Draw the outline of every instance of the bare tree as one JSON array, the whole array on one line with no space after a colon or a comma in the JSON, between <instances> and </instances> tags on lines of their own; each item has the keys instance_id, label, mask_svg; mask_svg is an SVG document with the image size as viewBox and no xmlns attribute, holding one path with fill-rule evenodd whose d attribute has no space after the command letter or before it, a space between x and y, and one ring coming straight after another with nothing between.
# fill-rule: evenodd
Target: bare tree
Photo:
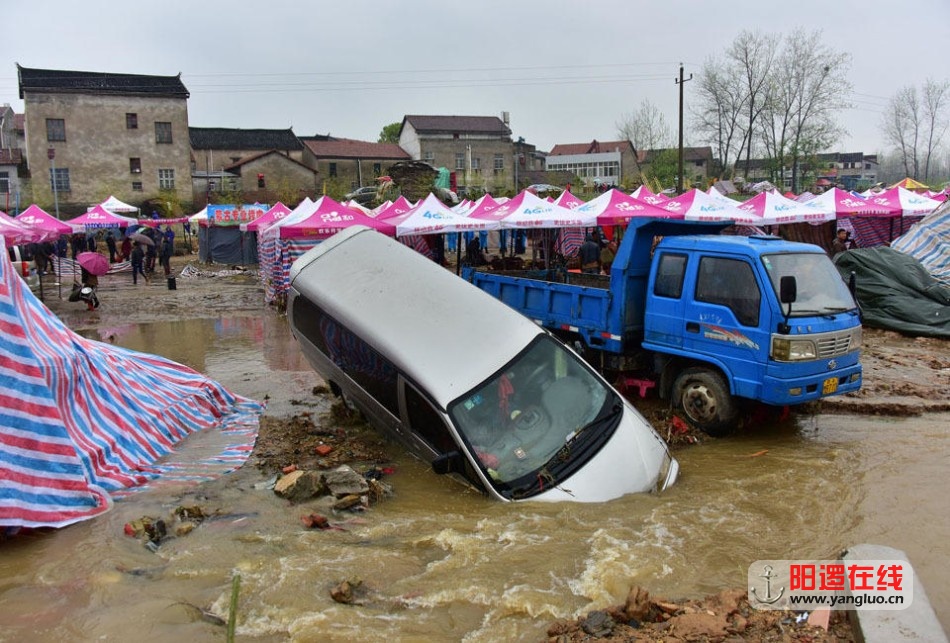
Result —
<instances>
[{"instance_id":1,"label":"bare tree","mask_svg":"<svg viewBox=\"0 0 950 643\"><path fill-rule=\"evenodd\" d=\"M919 153L918 149L919 139L922 124L921 107L916 88L912 86L907 86L900 89L890 100L884 113L883 122L884 133L887 141L896 147L906 176L915 178L919 177Z\"/></svg>"},{"instance_id":2,"label":"bare tree","mask_svg":"<svg viewBox=\"0 0 950 643\"><path fill-rule=\"evenodd\" d=\"M766 106L768 92L770 85L770 75L775 57L777 36L754 32L742 31L727 51L727 55L737 70L741 72L745 92L742 98L747 116L745 127L745 148L746 152L745 175L749 175L753 136L756 123Z\"/></svg>"},{"instance_id":3,"label":"bare tree","mask_svg":"<svg viewBox=\"0 0 950 643\"><path fill-rule=\"evenodd\" d=\"M947 130L948 124L946 115L948 95L950 91L950 83L945 80L940 83L929 78L924 86L923 97L923 108L925 124L927 128L927 138L924 165L924 180L929 181L931 172L931 160L935 150L939 147L943 137Z\"/></svg>"},{"instance_id":4,"label":"bare tree","mask_svg":"<svg viewBox=\"0 0 950 643\"><path fill-rule=\"evenodd\" d=\"M694 129L699 132L701 138L716 150L716 156L721 160L720 179L732 174L727 174L734 165L729 164L735 154L737 161L747 137L740 121L743 112L744 104L742 100L743 90L741 78L730 72L725 62L720 59L710 59L704 64L698 79L698 100L695 107L691 108Z\"/></svg>"},{"instance_id":5,"label":"bare tree","mask_svg":"<svg viewBox=\"0 0 950 643\"><path fill-rule=\"evenodd\" d=\"M798 190L800 166L814 151L828 148L843 132L834 122L835 110L848 106L847 98L851 88L846 76L851 59L822 44L820 30L809 34L800 29L788 35L776 60L771 79L769 94L760 123L763 142L773 161L775 170L791 167L791 189Z\"/></svg>"},{"instance_id":6,"label":"bare tree","mask_svg":"<svg viewBox=\"0 0 950 643\"><path fill-rule=\"evenodd\" d=\"M648 99L644 99L636 111L622 116L621 121L616 124L618 134L622 139L630 141L636 152L653 149L659 149L673 146L673 132L661 111ZM638 173L640 168L638 160Z\"/></svg>"}]
</instances>

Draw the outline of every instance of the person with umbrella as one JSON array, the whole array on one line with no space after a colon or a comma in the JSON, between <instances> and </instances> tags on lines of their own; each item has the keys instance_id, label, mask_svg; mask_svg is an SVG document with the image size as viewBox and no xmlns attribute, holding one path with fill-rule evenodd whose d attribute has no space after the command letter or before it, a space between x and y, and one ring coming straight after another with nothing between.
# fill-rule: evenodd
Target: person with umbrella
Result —
<instances>
[{"instance_id":1,"label":"person with umbrella","mask_svg":"<svg viewBox=\"0 0 950 643\"><path fill-rule=\"evenodd\" d=\"M109 269L109 262L104 256L96 252L83 252L76 257L81 269L81 285L78 298L86 303L89 311L96 309L101 305L97 296L98 276L106 274Z\"/></svg>"},{"instance_id":2,"label":"person with umbrella","mask_svg":"<svg viewBox=\"0 0 950 643\"><path fill-rule=\"evenodd\" d=\"M130 257L131 261L132 269L133 284L137 286L137 278L140 273L148 286L149 282L149 278L143 269L145 253L142 249L142 244L136 243L134 249L132 249Z\"/></svg>"}]
</instances>

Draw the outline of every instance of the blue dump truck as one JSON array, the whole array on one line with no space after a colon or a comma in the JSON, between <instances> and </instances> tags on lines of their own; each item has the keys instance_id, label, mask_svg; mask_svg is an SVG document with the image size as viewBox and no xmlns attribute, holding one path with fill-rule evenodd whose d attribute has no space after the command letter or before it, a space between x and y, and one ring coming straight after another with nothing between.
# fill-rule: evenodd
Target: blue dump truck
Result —
<instances>
[{"instance_id":1,"label":"blue dump truck","mask_svg":"<svg viewBox=\"0 0 950 643\"><path fill-rule=\"evenodd\" d=\"M669 398L695 426L714 436L728 433L739 424L749 400L782 408L860 389L862 373L859 357L862 334L860 312L851 292L824 251L817 246L786 241L774 236L740 236L719 234L728 224L652 219L633 219L623 233L609 276L571 273L565 271L495 272L466 268L461 276L558 335L602 372L654 384L661 398Z\"/></svg>"}]
</instances>

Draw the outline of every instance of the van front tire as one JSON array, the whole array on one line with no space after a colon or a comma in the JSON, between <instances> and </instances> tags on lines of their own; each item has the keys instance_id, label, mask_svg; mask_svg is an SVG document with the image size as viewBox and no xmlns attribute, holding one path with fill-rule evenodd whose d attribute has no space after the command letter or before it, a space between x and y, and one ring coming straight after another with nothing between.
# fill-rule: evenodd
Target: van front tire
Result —
<instances>
[{"instance_id":1,"label":"van front tire","mask_svg":"<svg viewBox=\"0 0 950 643\"><path fill-rule=\"evenodd\" d=\"M735 429L738 416L738 408L722 375L708 368L696 367L687 369L680 373L675 382L673 399L676 405L693 425L713 437L719 437L729 434Z\"/></svg>"}]
</instances>

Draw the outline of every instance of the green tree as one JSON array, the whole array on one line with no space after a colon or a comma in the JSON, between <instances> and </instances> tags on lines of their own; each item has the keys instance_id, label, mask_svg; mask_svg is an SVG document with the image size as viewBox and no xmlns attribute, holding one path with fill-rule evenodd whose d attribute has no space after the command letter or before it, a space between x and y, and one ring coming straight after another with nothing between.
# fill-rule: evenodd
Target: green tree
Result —
<instances>
[{"instance_id":1,"label":"green tree","mask_svg":"<svg viewBox=\"0 0 950 643\"><path fill-rule=\"evenodd\" d=\"M379 136L378 142L383 143L398 143L399 137L399 133L401 126L401 122L395 122L383 127Z\"/></svg>"},{"instance_id":2,"label":"green tree","mask_svg":"<svg viewBox=\"0 0 950 643\"><path fill-rule=\"evenodd\" d=\"M648 167L644 170L643 175L645 181L652 185L659 185L665 187L675 186L677 184L678 162L678 149L664 149L655 154L651 160ZM689 181L684 181L684 186L689 188Z\"/></svg>"}]
</instances>

